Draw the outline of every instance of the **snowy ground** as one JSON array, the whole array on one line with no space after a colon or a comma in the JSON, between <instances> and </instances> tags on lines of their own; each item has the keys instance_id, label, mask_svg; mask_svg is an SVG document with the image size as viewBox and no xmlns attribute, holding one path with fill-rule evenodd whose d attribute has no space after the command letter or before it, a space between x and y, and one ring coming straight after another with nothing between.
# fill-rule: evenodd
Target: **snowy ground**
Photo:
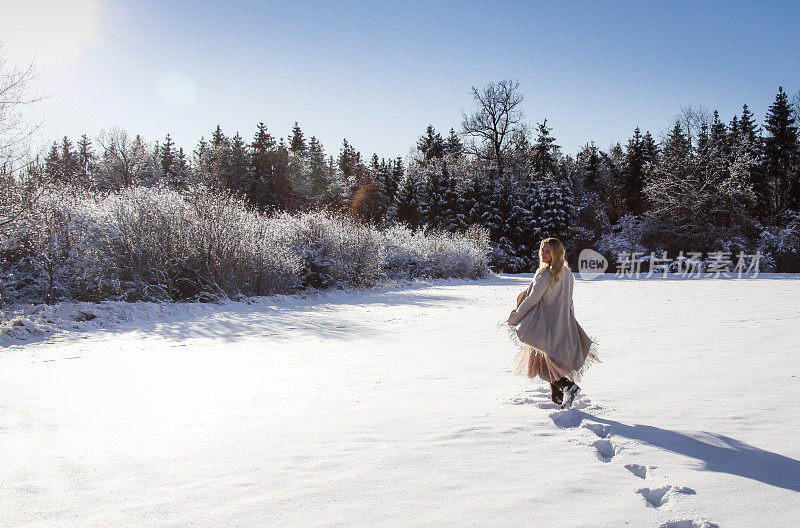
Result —
<instances>
[{"instance_id":1,"label":"snowy ground","mask_svg":"<svg viewBox=\"0 0 800 528\"><path fill-rule=\"evenodd\" d=\"M493 277L479 282L454 281L392 289L246 304L174 306L103 329L90 324L0 351L0 526L15 527L233 527L466 527L714 527L797 526L800 496L800 361L796 332L800 322L800 279L764 274L753 280L578 280L575 287L575 314L588 333L599 338L602 363L592 367L582 382L583 396L571 411L556 410L543 386L511 374L515 349L497 323L505 319L531 275Z\"/></svg>"}]
</instances>

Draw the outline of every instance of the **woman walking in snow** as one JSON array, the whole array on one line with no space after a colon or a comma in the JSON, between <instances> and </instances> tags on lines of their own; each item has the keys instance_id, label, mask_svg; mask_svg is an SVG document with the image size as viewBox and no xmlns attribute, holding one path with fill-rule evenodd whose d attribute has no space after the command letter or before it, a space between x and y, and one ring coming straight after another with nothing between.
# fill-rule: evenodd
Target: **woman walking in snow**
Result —
<instances>
[{"instance_id":1,"label":"woman walking in snow","mask_svg":"<svg viewBox=\"0 0 800 528\"><path fill-rule=\"evenodd\" d=\"M563 409L569 409L580 389L576 383L591 363L600 361L597 355L597 343L589 337L575 319L573 304L573 293L574 277L565 259L565 249L558 239L550 237L540 243L539 258L540 264L529 287L518 296L516 309L512 311L506 323L511 337L521 347L516 359L515 374L523 374L530 378L538 377L550 383L552 400Z\"/></svg>"}]
</instances>

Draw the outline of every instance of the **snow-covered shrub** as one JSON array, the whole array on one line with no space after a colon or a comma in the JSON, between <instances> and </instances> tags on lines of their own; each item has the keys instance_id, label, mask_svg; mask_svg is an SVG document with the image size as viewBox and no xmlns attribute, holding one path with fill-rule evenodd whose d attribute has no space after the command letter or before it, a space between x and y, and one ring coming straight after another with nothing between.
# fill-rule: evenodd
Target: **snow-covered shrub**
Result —
<instances>
[{"instance_id":1,"label":"snow-covered shrub","mask_svg":"<svg viewBox=\"0 0 800 528\"><path fill-rule=\"evenodd\" d=\"M344 285L352 287L364 287L376 284L382 277L385 250L381 234L375 229L345 216L336 216L328 213L316 212L293 216L285 212L271 219L288 250L302 260L303 265L301 273L303 287L322 288L337 285Z\"/></svg>"},{"instance_id":2,"label":"snow-covered shrub","mask_svg":"<svg viewBox=\"0 0 800 528\"><path fill-rule=\"evenodd\" d=\"M122 295L127 300L160 300L189 298L203 290L198 251L194 243L193 230L198 223L196 215L189 204L176 192L139 187L127 189L111 198L110 211L110 222L115 232L110 242L109 252L114 260Z\"/></svg>"},{"instance_id":3,"label":"snow-covered shrub","mask_svg":"<svg viewBox=\"0 0 800 528\"><path fill-rule=\"evenodd\" d=\"M796 266L800 258L800 213L789 210L785 213L786 221L784 227L771 226L764 228L760 235L760 239L757 249L762 255L760 263L760 270L770 272L784 272L792 263Z\"/></svg>"},{"instance_id":4,"label":"snow-covered shrub","mask_svg":"<svg viewBox=\"0 0 800 528\"><path fill-rule=\"evenodd\" d=\"M621 217L611 232L601 237L597 244L597 250L612 261L616 260L621 254L625 254L629 255L634 252L647 252L647 248L644 244L649 228L647 221L635 215L626 215Z\"/></svg>"},{"instance_id":5,"label":"snow-covered shrub","mask_svg":"<svg viewBox=\"0 0 800 528\"><path fill-rule=\"evenodd\" d=\"M8 301L15 300L55 302L66 299L100 300L107 296L106 278L109 272L102 250L107 240L108 233L104 225L102 211L85 196L68 189L50 190L42 193L29 213L15 222L14 229L3 233L0 253L3 275L3 297Z\"/></svg>"},{"instance_id":6,"label":"snow-covered shrub","mask_svg":"<svg viewBox=\"0 0 800 528\"><path fill-rule=\"evenodd\" d=\"M290 292L296 288L300 262L290 252L284 251L269 219L247 209L242 201L227 195L216 195L206 189L197 190L187 196L170 189L132 188L115 196L112 218L117 235L111 245L111 253L116 259L126 298L157 299L203 298L209 296L263 295Z\"/></svg>"},{"instance_id":7,"label":"snow-covered shrub","mask_svg":"<svg viewBox=\"0 0 800 528\"><path fill-rule=\"evenodd\" d=\"M448 277L480 277L487 269L489 244L487 231L476 227L462 234L413 232L400 226L384 232L347 216L324 213L264 215L247 207L241 199L200 187L187 192L157 187L129 187L106 196L96 196L61 187L45 192L30 213L15 222L13 228L0 232L0 294L2 303L117 300L138 301L190 300L290 293L302 288L369 287L385 278Z\"/></svg>"},{"instance_id":8,"label":"snow-covered shrub","mask_svg":"<svg viewBox=\"0 0 800 528\"><path fill-rule=\"evenodd\" d=\"M384 233L386 246L385 274L392 279L439 278L478 278L484 276L487 270L490 250L488 232L484 229L474 225L462 234L457 234L441 231L413 231L404 226L397 225L387 229Z\"/></svg>"}]
</instances>

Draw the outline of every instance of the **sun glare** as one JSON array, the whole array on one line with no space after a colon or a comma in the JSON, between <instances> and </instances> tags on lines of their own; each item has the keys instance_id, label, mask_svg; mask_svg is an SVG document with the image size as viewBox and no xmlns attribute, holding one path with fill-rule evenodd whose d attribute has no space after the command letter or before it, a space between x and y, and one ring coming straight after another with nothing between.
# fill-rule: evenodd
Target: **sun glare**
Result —
<instances>
[{"instance_id":1,"label":"sun glare","mask_svg":"<svg viewBox=\"0 0 800 528\"><path fill-rule=\"evenodd\" d=\"M78 57L92 38L96 36L100 23L100 0L27 0L18 2L9 3L0 19L0 40L5 44L7 53L41 64L67 65Z\"/></svg>"}]
</instances>

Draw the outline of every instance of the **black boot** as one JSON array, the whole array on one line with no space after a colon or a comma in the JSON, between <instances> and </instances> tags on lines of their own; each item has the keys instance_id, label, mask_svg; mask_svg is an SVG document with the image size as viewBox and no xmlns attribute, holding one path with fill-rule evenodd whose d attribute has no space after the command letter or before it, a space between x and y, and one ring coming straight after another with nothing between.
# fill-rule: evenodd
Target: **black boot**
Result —
<instances>
[{"instance_id":1,"label":"black boot","mask_svg":"<svg viewBox=\"0 0 800 528\"><path fill-rule=\"evenodd\" d=\"M564 390L572 385L574 383L565 377L562 377L562 378L553 383L551 383L551 386L554 385L563 393Z\"/></svg>"},{"instance_id":2,"label":"black boot","mask_svg":"<svg viewBox=\"0 0 800 528\"><path fill-rule=\"evenodd\" d=\"M550 382L550 387L551 389L550 393L551 399L556 405L561 405L563 401L563 395L562 388L555 382Z\"/></svg>"},{"instance_id":3,"label":"black boot","mask_svg":"<svg viewBox=\"0 0 800 528\"><path fill-rule=\"evenodd\" d=\"M580 387L576 384L570 381L568 386L563 389L563 394L561 406L562 409L569 409L571 406L575 398L580 392Z\"/></svg>"}]
</instances>

